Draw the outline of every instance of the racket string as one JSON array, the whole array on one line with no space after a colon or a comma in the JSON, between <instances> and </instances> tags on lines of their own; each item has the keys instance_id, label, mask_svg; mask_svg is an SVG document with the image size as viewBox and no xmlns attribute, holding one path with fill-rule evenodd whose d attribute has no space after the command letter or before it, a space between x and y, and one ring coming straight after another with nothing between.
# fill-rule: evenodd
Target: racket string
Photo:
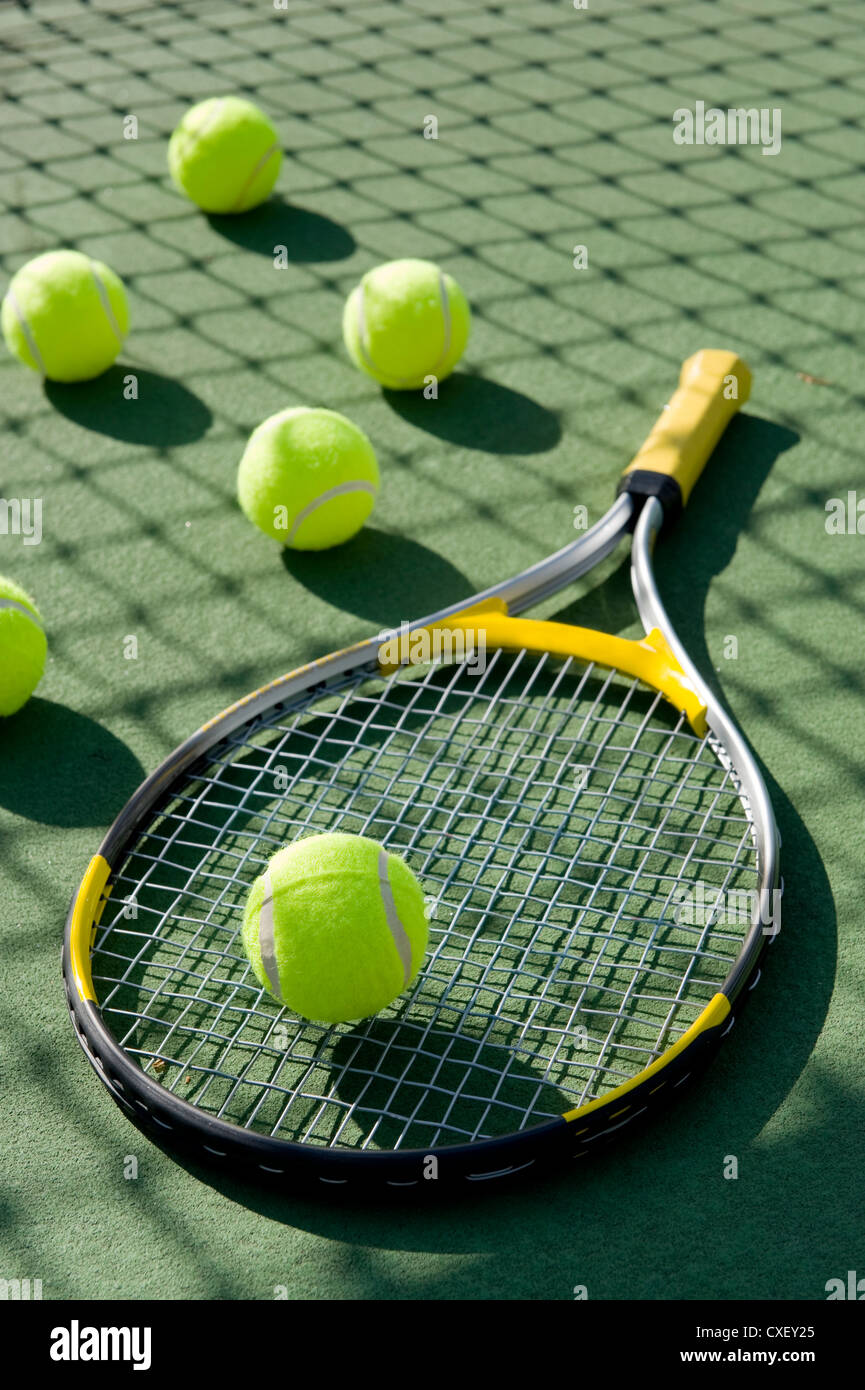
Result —
<instances>
[{"instance_id":1,"label":"racket string","mask_svg":"<svg viewBox=\"0 0 865 1390\"><path fill-rule=\"evenodd\" d=\"M746 929L711 911L693 925L678 918L679 894L705 880L718 895L756 882L751 826L732 770L653 693L620 676L534 654L495 651L480 675L459 664L377 677L364 671L278 707L217 746L141 835L114 882L115 909L107 910L92 962L103 1013L119 1040L169 1087L219 1117L268 1132L325 1144L423 1147L513 1130L594 1097L633 1075L684 1032L726 976ZM245 892L272 852L300 834L337 829L371 834L403 854L430 887L435 906L428 959L410 994L382 1016L340 1029L316 1028L285 1014L254 982L238 944ZM120 910L125 888L136 903L137 923Z\"/></svg>"}]
</instances>

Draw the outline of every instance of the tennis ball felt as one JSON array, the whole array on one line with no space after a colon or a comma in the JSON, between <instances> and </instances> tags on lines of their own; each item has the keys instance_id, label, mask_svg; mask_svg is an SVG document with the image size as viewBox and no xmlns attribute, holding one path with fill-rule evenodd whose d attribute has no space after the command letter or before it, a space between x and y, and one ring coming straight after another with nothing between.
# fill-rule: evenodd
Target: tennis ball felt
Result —
<instances>
[{"instance_id":1,"label":"tennis ball felt","mask_svg":"<svg viewBox=\"0 0 865 1390\"><path fill-rule=\"evenodd\" d=\"M239 466L238 495L243 512L264 533L292 549L319 550L343 543L359 530L372 510L381 481L377 461L370 441L353 423L335 411L295 406L267 419L252 432Z\"/></svg>"},{"instance_id":2,"label":"tennis ball felt","mask_svg":"<svg viewBox=\"0 0 865 1390\"><path fill-rule=\"evenodd\" d=\"M26 264L14 276L2 304L2 330L8 349L20 360L49 379L60 382L74 382L97 377L113 363L120 352L129 327L129 315L125 291L121 280L108 266L76 251L64 249L42 254Z\"/></svg>"},{"instance_id":3,"label":"tennis ball felt","mask_svg":"<svg viewBox=\"0 0 865 1390\"><path fill-rule=\"evenodd\" d=\"M268 198L279 174L282 158L277 132L267 116L251 102L233 95L207 99L187 111L172 134L168 149L168 160L171 176L178 189L203 210L212 213L240 213L255 207Z\"/></svg>"},{"instance_id":4,"label":"tennis ball felt","mask_svg":"<svg viewBox=\"0 0 865 1390\"><path fill-rule=\"evenodd\" d=\"M385 387L404 390L421 388L431 375L441 381L452 372L466 348L470 330L470 308L457 282L435 265L424 260L406 259L383 264L366 274L347 299L343 317L343 337L353 363Z\"/></svg>"},{"instance_id":5,"label":"tennis ball felt","mask_svg":"<svg viewBox=\"0 0 865 1390\"><path fill-rule=\"evenodd\" d=\"M329 1023L355 1021L376 1013L394 1001L416 977L427 947L428 930L422 886L404 860L368 837L332 832L300 839L277 853L250 889L242 929L243 943L254 973L263 987L291 1009L311 1021Z\"/></svg>"},{"instance_id":6,"label":"tennis ball felt","mask_svg":"<svg viewBox=\"0 0 865 1390\"><path fill-rule=\"evenodd\" d=\"M29 699L42 677L46 658L47 643L41 617L33 601L26 592L10 580L0 576L0 716L8 716L17 712Z\"/></svg>"}]
</instances>

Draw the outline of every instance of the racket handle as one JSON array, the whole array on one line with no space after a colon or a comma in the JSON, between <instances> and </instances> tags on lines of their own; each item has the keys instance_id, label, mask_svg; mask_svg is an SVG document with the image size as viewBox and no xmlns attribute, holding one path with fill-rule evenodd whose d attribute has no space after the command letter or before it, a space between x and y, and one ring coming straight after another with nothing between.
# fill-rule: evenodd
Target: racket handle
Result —
<instances>
[{"instance_id":1,"label":"racket handle","mask_svg":"<svg viewBox=\"0 0 865 1390\"><path fill-rule=\"evenodd\" d=\"M681 370L678 388L634 459L624 471L618 490L644 499L653 495L659 499L668 518L675 516L687 502L692 489L730 420L749 397L751 384L751 370L733 351L705 348L686 360Z\"/></svg>"}]
</instances>

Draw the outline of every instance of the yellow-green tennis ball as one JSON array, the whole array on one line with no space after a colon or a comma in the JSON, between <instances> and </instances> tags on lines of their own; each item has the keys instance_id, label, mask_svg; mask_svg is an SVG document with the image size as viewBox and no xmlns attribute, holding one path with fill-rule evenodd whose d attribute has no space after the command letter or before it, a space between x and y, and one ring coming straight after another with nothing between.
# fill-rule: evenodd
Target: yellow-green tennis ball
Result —
<instances>
[{"instance_id":1,"label":"yellow-green tennis ball","mask_svg":"<svg viewBox=\"0 0 865 1390\"><path fill-rule=\"evenodd\" d=\"M240 213L255 207L266 200L274 187L282 163L282 154L276 129L265 114L251 102L234 96L209 98L191 108L185 114L171 136L168 149L168 160L171 176L178 189L203 210L212 213Z\"/></svg>"},{"instance_id":2,"label":"yellow-green tennis ball","mask_svg":"<svg viewBox=\"0 0 865 1390\"><path fill-rule=\"evenodd\" d=\"M41 617L32 599L24 590L10 580L0 576L0 716L8 716L17 712L29 699L42 677L47 653L47 643Z\"/></svg>"},{"instance_id":3,"label":"yellow-green tennis ball","mask_svg":"<svg viewBox=\"0 0 865 1390\"><path fill-rule=\"evenodd\" d=\"M331 833L302 838L277 853L250 889L242 929L243 944L257 979L277 1000L308 1020L327 1023L355 1021L373 1015L391 1004L413 982L426 953L428 934L423 888L405 861L370 838L344 833Z\"/></svg>"},{"instance_id":4,"label":"yellow-green tennis ball","mask_svg":"<svg viewBox=\"0 0 865 1390\"><path fill-rule=\"evenodd\" d=\"M42 254L24 265L14 276L2 304L2 331L9 350L21 361L52 381L73 382L94 378L110 367L121 351L129 326L129 313L123 282L108 266L77 251L63 249Z\"/></svg>"},{"instance_id":5,"label":"yellow-green tennis ball","mask_svg":"<svg viewBox=\"0 0 865 1390\"><path fill-rule=\"evenodd\" d=\"M267 419L251 434L238 471L238 498L247 517L266 534L291 549L318 551L347 541L362 527L373 508L380 485L380 475L374 450L366 435L340 413L321 408L292 407Z\"/></svg>"},{"instance_id":6,"label":"yellow-green tennis ball","mask_svg":"<svg viewBox=\"0 0 865 1390\"><path fill-rule=\"evenodd\" d=\"M424 260L406 259L383 264L366 274L347 299L343 317L343 337L353 363L385 387L404 390L422 388L430 376L443 381L453 370L465 351L472 322L468 303L458 284L437 266Z\"/></svg>"}]
</instances>

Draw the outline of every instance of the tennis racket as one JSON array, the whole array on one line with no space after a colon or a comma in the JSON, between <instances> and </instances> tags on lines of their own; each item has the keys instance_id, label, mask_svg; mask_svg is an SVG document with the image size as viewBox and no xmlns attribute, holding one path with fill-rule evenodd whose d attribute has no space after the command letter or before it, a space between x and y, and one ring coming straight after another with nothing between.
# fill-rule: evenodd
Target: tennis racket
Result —
<instances>
[{"instance_id":1,"label":"tennis racket","mask_svg":"<svg viewBox=\"0 0 865 1390\"><path fill-rule=\"evenodd\" d=\"M731 352L706 349L685 362L677 390L623 479L609 512L580 538L522 574L418 623L409 634L378 636L293 671L228 708L181 745L139 789L111 827L74 897L62 964L72 1021L88 1059L125 1114L162 1145L256 1180L357 1186L430 1187L494 1180L552 1159L581 1160L674 1094L728 1032L778 924L778 838L770 800L749 748L678 642L656 588L651 559L656 533L679 512L727 423L750 392L749 369ZM263 992L247 964L239 933L246 894L274 851L301 835L337 830L370 835L405 857L429 892L430 947L419 977L389 1009L359 1024L323 1027L296 1018ZM633 591L646 636L637 640L517 614L595 567L630 532Z\"/></svg>"}]
</instances>

